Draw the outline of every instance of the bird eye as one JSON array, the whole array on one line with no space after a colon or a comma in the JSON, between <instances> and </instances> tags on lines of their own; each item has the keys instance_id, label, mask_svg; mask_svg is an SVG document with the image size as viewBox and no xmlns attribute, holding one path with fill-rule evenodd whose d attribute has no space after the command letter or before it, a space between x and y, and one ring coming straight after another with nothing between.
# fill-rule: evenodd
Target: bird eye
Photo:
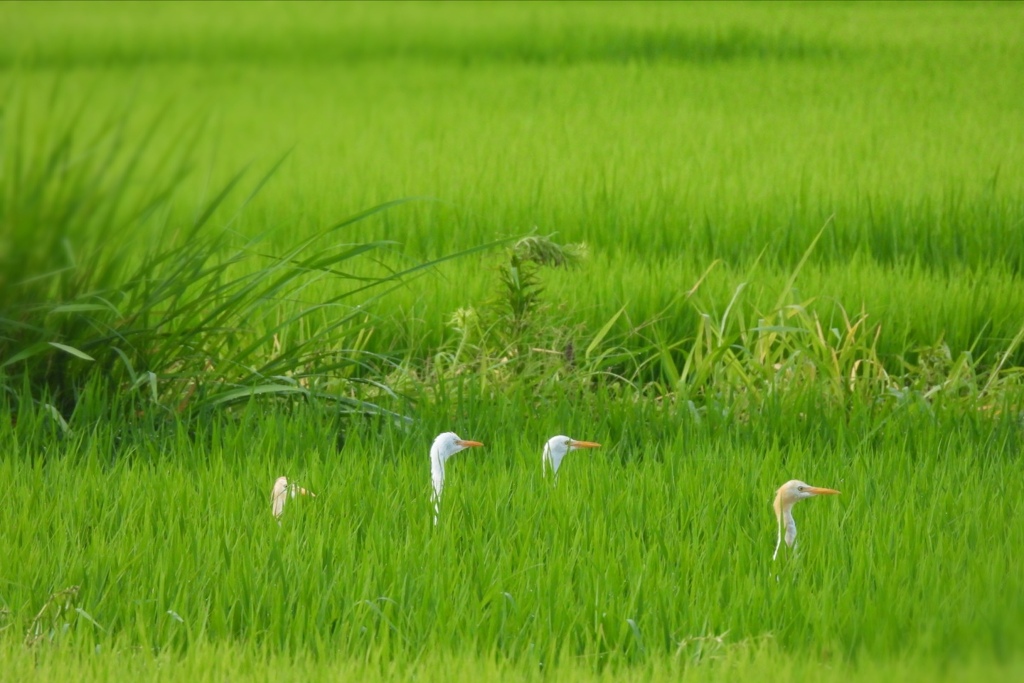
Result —
<instances>
[{"instance_id":1,"label":"bird eye","mask_svg":"<svg viewBox=\"0 0 1024 683\"><path fill-rule=\"evenodd\" d=\"M798 491L803 492L805 488L804 486L798 486L797 489Z\"/></svg>"}]
</instances>

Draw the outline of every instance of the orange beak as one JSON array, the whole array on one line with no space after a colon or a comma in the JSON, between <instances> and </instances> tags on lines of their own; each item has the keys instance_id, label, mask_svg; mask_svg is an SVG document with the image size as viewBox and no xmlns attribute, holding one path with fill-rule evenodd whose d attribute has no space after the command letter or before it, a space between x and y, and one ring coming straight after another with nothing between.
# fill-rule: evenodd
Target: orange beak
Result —
<instances>
[{"instance_id":1,"label":"orange beak","mask_svg":"<svg viewBox=\"0 0 1024 683\"><path fill-rule=\"evenodd\" d=\"M482 447L484 444L475 441L467 440L459 440L455 442L460 446L467 447Z\"/></svg>"},{"instance_id":2,"label":"orange beak","mask_svg":"<svg viewBox=\"0 0 1024 683\"><path fill-rule=\"evenodd\" d=\"M572 440L569 445L573 448L597 448L601 447L601 444L593 442L581 441Z\"/></svg>"},{"instance_id":3,"label":"orange beak","mask_svg":"<svg viewBox=\"0 0 1024 683\"><path fill-rule=\"evenodd\" d=\"M805 491L818 495L837 495L841 493L840 491L828 488L823 488L809 486L805 488Z\"/></svg>"}]
</instances>

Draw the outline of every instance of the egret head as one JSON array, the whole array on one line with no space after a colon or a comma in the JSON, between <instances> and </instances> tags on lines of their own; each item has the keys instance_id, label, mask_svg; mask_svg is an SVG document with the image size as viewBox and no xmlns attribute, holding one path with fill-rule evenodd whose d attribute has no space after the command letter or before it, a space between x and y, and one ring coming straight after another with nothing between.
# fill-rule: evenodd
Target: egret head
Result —
<instances>
[{"instance_id":1,"label":"egret head","mask_svg":"<svg viewBox=\"0 0 1024 683\"><path fill-rule=\"evenodd\" d=\"M307 495L311 497L317 497L314 493L293 483L289 483L287 477L281 476L276 479L272 491L272 512L275 517L281 517L285 504L288 497L294 498L298 495Z\"/></svg>"},{"instance_id":2,"label":"egret head","mask_svg":"<svg viewBox=\"0 0 1024 683\"><path fill-rule=\"evenodd\" d=\"M569 451L584 448L596 448L601 446L598 443L576 440L564 435L561 435L550 438L545 444L542 456L542 469L546 477L547 466L551 468L553 475L557 475L560 464L562 460Z\"/></svg>"},{"instance_id":3,"label":"egret head","mask_svg":"<svg viewBox=\"0 0 1024 683\"><path fill-rule=\"evenodd\" d=\"M599 448L600 444L592 442L575 440L565 435L561 435L550 438L545 446L545 450L549 453L551 458L560 459L570 451L585 448Z\"/></svg>"},{"instance_id":4,"label":"egret head","mask_svg":"<svg viewBox=\"0 0 1024 683\"><path fill-rule=\"evenodd\" d=\"M445 432L437 436L434 441L431 450L432 459L442 463L453 455L466 448L484 446L479 442L460 439L454 432Z\"/></svg>"},{"instance_id":5,"label":"egret head","mask_svg":"<svg viewBox=\"0 0 1024 683\"><path fill-rule=\"evenodd\" d=\"M434 524L438 522L439 504L444 485L445 475L445 461L456 453L466 448L483 446L482 443L462 439L452 432L448 432L437 435L430 450L431 464L431 474L435 507Z\"/></svg>"},{"instance_id":6,"label":"egret head","mask_svg":"<svg viewBox=\"0 0 1024 683\"><path fill-rule=\"evenodd\" d=\"M775 506L777 513L780 513L797 502L804 499L819 495L838 495L840 492L834 489L811 486L800 480L791 480L782 485L777 492L775 500Z\"/></svg>"}]
</instances>

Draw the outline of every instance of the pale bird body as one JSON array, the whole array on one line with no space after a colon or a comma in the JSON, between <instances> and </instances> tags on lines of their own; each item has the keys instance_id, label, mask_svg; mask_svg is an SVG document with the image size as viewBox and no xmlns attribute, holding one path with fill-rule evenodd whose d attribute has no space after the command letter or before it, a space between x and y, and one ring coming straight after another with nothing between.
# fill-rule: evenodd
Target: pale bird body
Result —
<instances>
[{"instance_id":1,"label":"pale bird body","mask_svg":"<svg viewBox=\"0 0 1024 683\"><path fill-rule=\"evenodd\" d=\"M272 491L272 513L275 518L280 518L283 512L288 497L294 498L298 495L307 495L311 497L316 497L315 494L293 483L289 484L287 477L281 475L275 482Z\"/></svg>"},{"instance_id":2,"label":"pale bird body","mask_svg":"<svg viewBox=\"0 0 1024 683\"><path fill-rule=\"evenodd\" d=\"M479 442L462 439L452 432L448 432L437 435L430 450L432 483L433 488L432 499L435 511L434 518L435 526L438 520L440 500L443 492L445 476L445 462L452 456L466 448L484 446Z\"/></svg>"},{"instance_id":3,"label":"pale bird body","mask_svg":"<svg viewBox=\"0 0 1024 683\"><path fill-rule=\"evenodd\" d=\"M552 469L552 477L556 482L559 467L563 459L570 451L585 448L599 448L600 444L592 442L575 440L567 436L559 435L548 440L544 447L542 455L542 474L546 479L548 467Z\"/></svg>"},{"instance_id":4,"label":"pale bird body","mask_svg":"<svg viewBox=\"0 0 1024 683\"><path fill-rule=\"evenodd\" d=\"M792 513L793 506L801 500L818 495L838 495L839 491L827 488L815 487L798 480L791 480L779 488L774 499L774 508L778 523L778 537L773 560L777 557L783 538L783 526L785 526L785 541L788 546L793 547L796 541L797 529Z\"/></svg>"}]
</instances>

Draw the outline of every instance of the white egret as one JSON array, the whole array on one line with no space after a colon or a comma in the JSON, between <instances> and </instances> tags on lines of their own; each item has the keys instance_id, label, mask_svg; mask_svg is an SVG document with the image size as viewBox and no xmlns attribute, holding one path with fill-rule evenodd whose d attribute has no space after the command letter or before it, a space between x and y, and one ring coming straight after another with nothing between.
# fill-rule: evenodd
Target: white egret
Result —
<instances>
[{"instance_id":1,"label":"white egret","mask_svg":"<svg viewBox=\"0 0 1024 683\"><path fill-rule=\"evenodd\" d=\"M433 492L432 499L435 508L434 521L435 526L438 520L440 499L443 491L445 475L445 462L453 455L469 447L479 447L484 445L479 442L462 439L452 432L444 432L435 438L430 451Z\"/></svg>"},{"instance_id":2,"label":"white egret","mask_svg":"<svg viewBox=\"0 0 1024 683\"><path fill-rule=\"evenodd\" d=\"M287 477L281 475L275 482L272 491L272 513L275 518L280 518L283 513L286 501L288 497L294 498L298 495L307 495L311 497L316 497L315 494L301 487L294 483L289 484Z\"/></svg>"},{"instance_id":3,"label":"white egret","mask_svg":"<svg viewBox=\"0 0 1024 683\"><path fill-rule=\"evenodd\" d=\"M799 480L792 480L779 487L774 500L774 509L776 513L778 524L778 537L773 560L776 559L783 537L782 528L785 523L785 543L792 548L795 544L797 531L795 521L792 515L792 507L801 500L818 495L836 495L841 493L837 490L811 486Z\"/></svg>"},{"instance_id":4,"label":"white egret","mask_svg":"<svg viewBox=\"0 0 1024 683\"><path fill-rule=\"evenodd\" d=\"M548 440L544 447L542 455L542 473L545 478L548 466L552 469L553 477L557 482L557 473L561 462L569 451L585 448L599 448L600 444L592 442L575 440L567 436L559 435Z\"/></svg>"}]
</instances>

